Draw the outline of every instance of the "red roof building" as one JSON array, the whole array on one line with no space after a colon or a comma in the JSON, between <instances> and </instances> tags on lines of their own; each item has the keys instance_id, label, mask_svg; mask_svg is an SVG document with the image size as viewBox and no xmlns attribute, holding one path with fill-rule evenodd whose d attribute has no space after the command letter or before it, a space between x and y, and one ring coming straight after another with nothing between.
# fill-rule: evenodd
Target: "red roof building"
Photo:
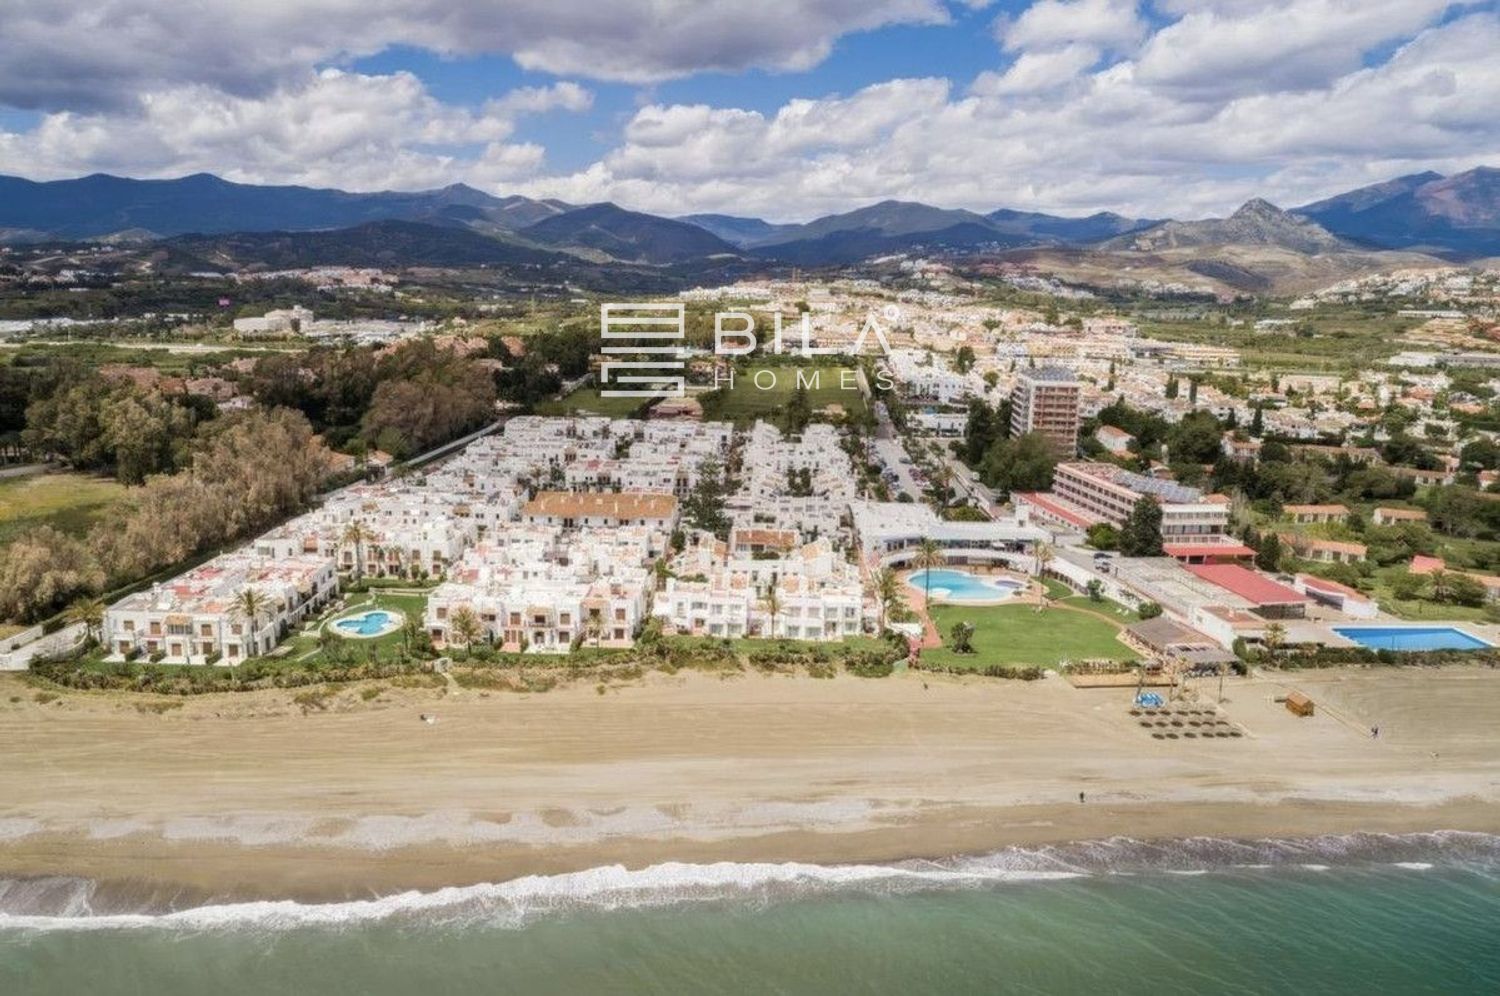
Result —
<instances>
[{"instance_id":1,"label":"red roof building","mask_svg":"<svg viewBox=\"0 0 1500 996\"><path fill-rule=\"evenodd\" d=\"M1252 604L1258 613L1267 617L1300 617L1305 610L1307 597L1294 589L1237 564L1202 564L1189 565L1185 568L1197 577L1227 591Z\"/></svg>"}]
</instances>

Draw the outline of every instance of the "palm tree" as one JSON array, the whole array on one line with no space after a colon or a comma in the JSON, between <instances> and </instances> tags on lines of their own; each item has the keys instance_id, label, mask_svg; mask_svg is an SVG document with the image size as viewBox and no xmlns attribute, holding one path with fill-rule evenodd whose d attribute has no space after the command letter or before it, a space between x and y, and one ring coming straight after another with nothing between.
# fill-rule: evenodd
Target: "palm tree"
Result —
<instances>
[{"instance_id":1,"label":"palm tree","mask_svg":"<svg viewBox=\"0 0 1500 996\"><path fill-rule=\"evenodd\" d=\"M1043 541L1037 543L1034 549L1034 556L1036 567L1036 575L1041 588L1041 600L1039 604L1039 609L1045 607L1048 601L1048 593L1044 576L1047 568L1053 560L1055 555L1053 547L1050 543Z\"/></svg>"},{"instance_id":2,"label":"palm tree","mask_svg":"<svg viewBox=\"0 0 1500 996\"><path fill-rule=\"evenodd\" d=\"M949 488L954 476L954 472L948 463L940 455L939 460L932 473L932 480L938 492L940 504L944 509L948 506L951 496Z\"/></svg>"},{"instance_id":3,"label":"palm tree","mask_svg":"<svg viewBox=\"0 0 1500 996\"><path fill-rule=\"evenodd\" d=\"M932 570L942 565L945 559L940 545L928 536L921 540L913 563L924 572L924 601L930 601L930 577Z\"/></svg>"},{"instance_id":4,"label":"palm tree","mask_svg":"<svg viewBox=\"0 0 1500 996\"><path fill-rule=\"evenodd\" d=\"M782 607L778 585L778 576L773 574L770 581L767 585L761 600L763 605L770 617L770 636L775 639L776 633L776 622Z\"/></svg>"},{"instance_id":5,"label":"palm tree","mask_svg":"<svg viewBox=\"0 0 1500 996\"><path fill-rule=\"evenodd\" d=\"M481 626L475 614L471 608L465 606L459 608L453 615L451 622L451 628L454 636L468 648L481 637Z\"/></svg>"},{"instance_id":6,"label":"palm tree","mask_svg":"<svg viewBox=\"0 0 1500 996\"><path fill-rule=\"evenodd\" d=\"M355 577L356 581L362 577L364 572L364 542L372 536L371 532L366 528L360 520L352 520L345 528L342 535L342 542L354 545L356 558Z\"/></svg>"},{"instance_id":7,"label":"palm tree","mask_svg":"<svg viewBox=\"0 0 1500 996\"><path fill-rule=\"evenodd\" d=\"M258 653L258 646L256 642L256 630L258 623L258 618L265 608L265 600L256 589L247 587L238 594L233 611L236 616L246 621L247 651L244 656L248 659Z\"/></svg>"},{"instance_id":8,"label":"palm tree","mask_svg":"<svg viewBox=\"0 0 1500 996\"><path fill-rule=\"evenodd\" d=\"M880 570L876 577L876 590L880 611L880 630L884 632L890 615L899 604L901 596L901 590L899 578L894 570L888 567Z\"/></svg>"},{"instance_id":9,"label":"palm tree","mask_svg":"<svg viewBox=\"0 0 1500 996\"><path fill-rule=\"evenodd\" d=\"M86 636L91 640L95 639L102 624L105 606L103 602L96 598L85 596L78 599L69 605L65 612L65 618L71 623L81 623L85 626Z\"/></svg>"}]
</instances>

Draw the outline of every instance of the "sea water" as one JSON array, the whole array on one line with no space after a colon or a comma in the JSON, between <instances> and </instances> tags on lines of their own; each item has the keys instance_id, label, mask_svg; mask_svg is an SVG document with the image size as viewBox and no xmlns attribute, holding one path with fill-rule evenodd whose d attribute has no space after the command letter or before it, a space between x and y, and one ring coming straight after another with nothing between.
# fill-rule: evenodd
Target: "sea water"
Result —
<instances>
[{"instance_id":1,"label":"sea water","mask_svg":"<svg viewBox=\"0 0 1500 996\"><path fill-rule=\"evenodd\" d=\"M490 993L1142 993L1497 993L1500 984L1500 837L1439 833L1401 836L1360 835L1302 840L1137 842L1117 840L952 859L863 866L717 864L616 868L340 903L219 902L169 909L124 909L130 901L83 882L54 879L0 883L0 992L9 994Z\"/></svg>"}]
</instances>

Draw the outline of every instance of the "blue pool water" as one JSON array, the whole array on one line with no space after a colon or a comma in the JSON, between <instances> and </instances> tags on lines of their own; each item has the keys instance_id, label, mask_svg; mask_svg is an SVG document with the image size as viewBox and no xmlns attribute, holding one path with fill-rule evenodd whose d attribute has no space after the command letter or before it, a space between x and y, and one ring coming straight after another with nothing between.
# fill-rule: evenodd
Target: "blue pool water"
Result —
<instances>
[{"instance_id":1,"label":"blue pool water","mask_svg":"<svg viewBox=\"0 0 1500 996\"><path fill-rule=\"evenodd\" d=\"M1362 646L1373 649L1424 651L1450 649L1469 650L1490 647L1490 644L1452 626L1407 627L1335 626L1334 632Z\"/></svg>"},{"instance_id":2,"label":"blue pool water","mask_svg":"<svg viewBox=\"0 0 1500 996\"><path fill-rule=\"evenodd\" d=\"M948 569L934 569L930 571L917 571L908 578L908 585L919 591L930 590L931 597L935 600L945 599L972 602L1000 602L1010 598L1022 586L1016 582L1003 578L982 577L963 571Z\"/></svg>"},{"instance_id":3,"label":"blue pool water","mask_svg":"<svg viewBox=\"0 0 1500 996\"><path fill-rule=\"evenodd\" d=\"M388 612L376 610L339 620L333 626L343 634L365 637L378 635L390 628L394 622L393 616Z\"/></svg>"}]
</instances>

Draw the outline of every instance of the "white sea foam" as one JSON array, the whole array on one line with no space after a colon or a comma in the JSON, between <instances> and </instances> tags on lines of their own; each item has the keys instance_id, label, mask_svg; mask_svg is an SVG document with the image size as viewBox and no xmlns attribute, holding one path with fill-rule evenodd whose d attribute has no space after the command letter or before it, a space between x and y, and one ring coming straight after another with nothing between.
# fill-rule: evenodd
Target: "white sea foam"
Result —
<instances>
[{"instance_id":1,"label":"white sea foam","mask_svg":"<svg viewBox=\"0 0 1500 996\"><path fill-rule=\"evenodd\" d=\"M250 927L265 929L333 927L370 921L414 917L437 922L484 922L501 925L519 924L536 914L573 909L611 909L758 896L766 898L852 889L878 892L970 887L1016 882L1078 878L1078 873L1054 871L1019 871L1006 868L970 868L962 870L873 865L828 866L800 863L742 863L688 864L671 862L632 871L618 864L553 876L528 876L507 882L445 888L430 892L409 891L376 899L311 905L289 900L217 904L170 912L48 916L0 912L0 929L132 929L217 930ZM79 890L89 889L93 883L79 882Z\"/></svg>"},{"instance_id":2,"label":"white sea foam","mask_svg":"<svg viewBox=\"0 0 1500 996\"><path fill-rule=\"evenodd\" d=\"M519 926L538 916L574 910L608 910L691 902L752 900L757 902L842 892L877 894L994 887L1104 876L1169 873L1179 875L1270 873L1286 868L1323 872L1352 866L1428 870L1435 861L1485 869L1500 868L1500 837L1476 833L1443 831L1408 835L1355 834L1308 838L1235 840L1203 837L1153 841L1118 838L1030 848L1009 848L988 854L880 865L822 865L803 863L665 863L634 870L616 865L569 873L421 892L413 891L372 899L319 904L283 900L222 903L164 912L111 911L96 897L97 884L87 879L0 879L0 929L52 930L157 928L182 931L332 927L382 920Z\"/></svg>"}]
</instances>

